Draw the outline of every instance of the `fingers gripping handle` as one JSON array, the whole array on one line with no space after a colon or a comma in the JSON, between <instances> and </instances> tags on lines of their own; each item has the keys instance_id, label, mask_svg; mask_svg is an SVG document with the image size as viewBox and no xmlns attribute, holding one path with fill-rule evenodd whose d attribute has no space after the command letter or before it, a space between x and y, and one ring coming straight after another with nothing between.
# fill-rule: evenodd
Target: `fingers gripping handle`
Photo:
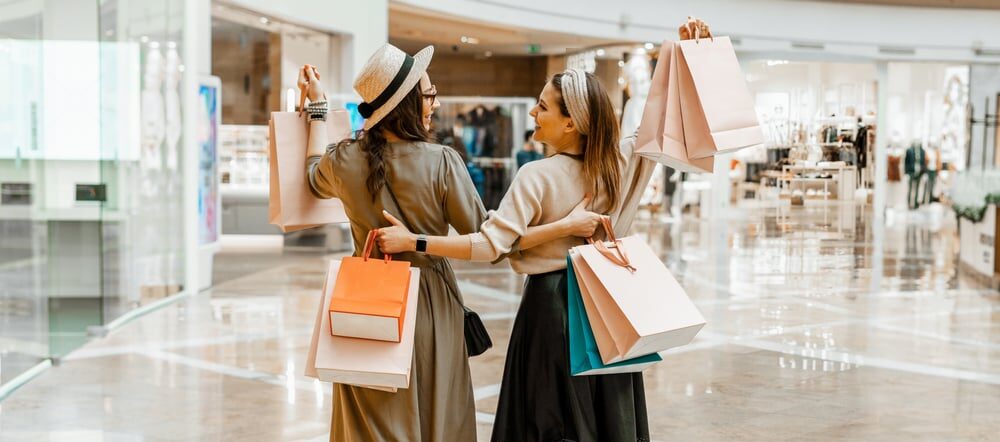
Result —
<instances>
[{"instance_id":1,"label":"fingers gripping handle","mask_svg":"<svg viewBox=\"0 0 1000 442\"><path fill-rule=\"evenodd\" d=\"M365 243L362 256L365 261L368 260L373 250L379 233L379 229L371 229L368 233ZM391 255L385 253L384 258L385 262L391 262Z\"/></svg>"}]
</instances>

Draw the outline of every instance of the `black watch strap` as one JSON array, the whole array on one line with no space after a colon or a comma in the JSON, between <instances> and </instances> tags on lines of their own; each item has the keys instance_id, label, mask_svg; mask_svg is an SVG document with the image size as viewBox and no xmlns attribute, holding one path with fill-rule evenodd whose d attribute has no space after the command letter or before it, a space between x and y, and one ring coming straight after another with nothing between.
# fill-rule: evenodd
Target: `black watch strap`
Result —
<instances>
[{"instance_id":1,"label":"black watch strap","mask_svg":"<svg viewBox=\"0 0 1000 442\"><path fill-rule=\"evenodd\" d=\"M418 234L416 242L415 251L419 253L426 253L427 245L427 238L425 234Z\"/></svg>"}]
</instances>

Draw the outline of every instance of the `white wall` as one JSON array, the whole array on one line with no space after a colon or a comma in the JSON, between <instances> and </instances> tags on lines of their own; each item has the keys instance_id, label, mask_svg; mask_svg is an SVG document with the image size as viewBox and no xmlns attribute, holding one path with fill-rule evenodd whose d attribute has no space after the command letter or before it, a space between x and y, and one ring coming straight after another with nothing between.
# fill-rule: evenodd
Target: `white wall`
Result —
<instances>
[{"instance_id":1,"label":"white wall","mask_svg":"<svg viewBox=\"0 0 1000 442\"><path fill-rule=\"evenodd\" d=\"M323 31L340 34L346 34L335 40L342 43L341 57L348 65L343 66L339 80L330 85L333 92L346 93L351 92L351 81L371 55L388 40L388 0L305 0L281 2L266 0L231 0L232 4L286 21Z\"/></svg>"},{"instance_id":2,"label":"white wall","mask_svg":"<svg viewBox=\"0 0 1000 442\"><path fill-rule=\"evenodd\" d=\"M742 37L738 51L785 51L791 53L806 54L818 52L791 48L791 41L827 43L823 54L839 54L883 59L958 60L975 60L974 46L1000 49L1000 11L944 8L925 8L846 4L835 2L772 0L630 0L626 1L578 0L571 2L559 0L392 0L400 3L467 18L531 29L580 34L619 40L654 41L676 38L676 27L690 15L706 19L718 34ZM878 53L878 46L917 48L914 56L896 56ZM1000 63L1000 57L978 57L980 61Z\"/></svg>"}]
</instances>

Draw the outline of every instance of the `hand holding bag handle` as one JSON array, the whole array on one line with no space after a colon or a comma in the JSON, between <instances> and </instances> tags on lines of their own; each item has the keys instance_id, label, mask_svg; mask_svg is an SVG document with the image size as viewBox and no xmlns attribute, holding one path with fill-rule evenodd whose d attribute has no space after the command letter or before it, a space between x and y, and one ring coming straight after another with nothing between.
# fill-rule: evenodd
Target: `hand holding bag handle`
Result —
<instances>
[{"instance_id":1,"label":"hand holding bag handle","mask_svg":"<svg viewBox=\"0 0 1000 442\"><path fill-rule=\"evenodd\" d=\"M376 228L369 231L365 242L362 257L367 262L374 248L378 234L379 229ZM384 257L384 261L387 263L391 261L391 255L385 253Z\"/></svg>"},{"instance_id":2,"label":"hand holding bag handle","mask_svg":"<svg viewBox=\"0 0 1000 442\"><path fill-rule=\"evenodd\" d=\"M608 216L603 216L601 224L604 228L608 236L611 246L606 245L604 241L598 240L593 237L587 239L588 243L592 244L601 255L614 263L627 269L634 274L637 269L631 265L630 261L622 245L621 241L616 238L613 227Z\"/></svg>"}]
</instances>

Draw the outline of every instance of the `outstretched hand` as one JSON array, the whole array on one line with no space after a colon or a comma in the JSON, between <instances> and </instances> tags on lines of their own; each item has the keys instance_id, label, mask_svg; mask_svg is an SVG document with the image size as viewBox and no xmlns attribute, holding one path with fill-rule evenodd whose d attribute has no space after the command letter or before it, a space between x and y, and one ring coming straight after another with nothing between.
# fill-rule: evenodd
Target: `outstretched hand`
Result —
<instances>
[{"instance_id":1,"label":"outstretched hand","mask_svg":"<svg viewBox=\"0 0 1000 442\"><path fill-rule=\"evenodd\" d=\"M383 216L392 225L391 227L381 228L378 231L377 243L380 250L383 254L394 254L398 253L411 252L416 249L416 235L409 231L402 222L383 209Z\"/></svg>"}]
</instances>

